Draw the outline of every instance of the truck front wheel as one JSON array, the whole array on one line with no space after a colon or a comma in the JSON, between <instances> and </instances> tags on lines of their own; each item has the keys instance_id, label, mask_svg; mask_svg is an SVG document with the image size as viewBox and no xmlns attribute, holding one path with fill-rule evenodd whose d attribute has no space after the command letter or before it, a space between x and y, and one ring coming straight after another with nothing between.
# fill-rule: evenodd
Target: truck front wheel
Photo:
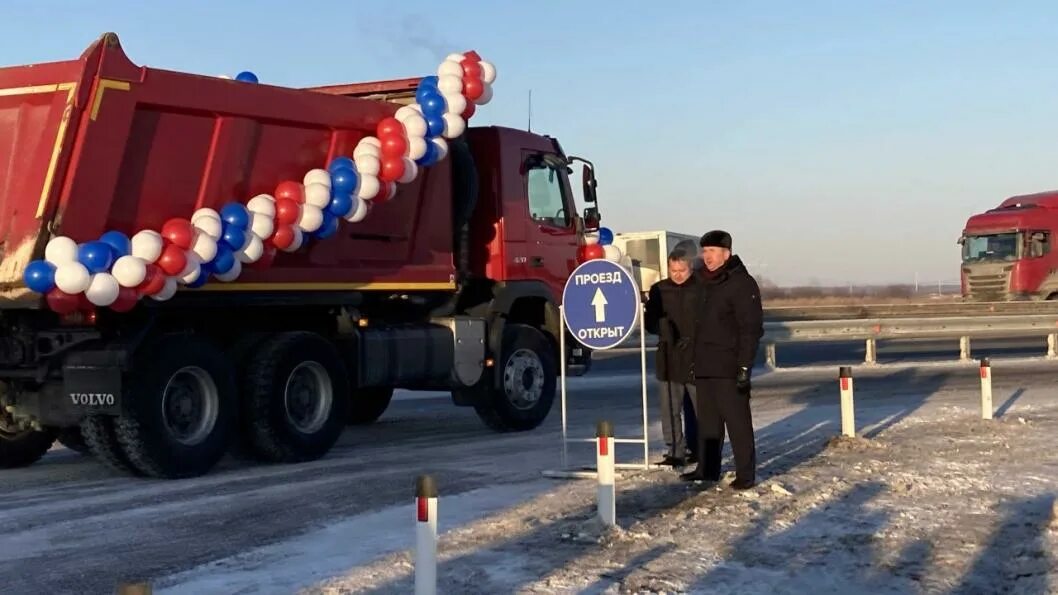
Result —
<instances>
[{"instance_id":1,"label":"truck front wheel","mask_svg":"<svg viewBox=\"0 0 1058 595\"><path fill-rule=\"evenodd\" d=\"M238 396L230 362L222 351L208 341L194 337L171 335L163 338L138 356L133 367L134 372L128 383L127 401L130 412L117 419L116 433L126 455L134 466L148 476L164 478L180 478L204 475L226 454Z\"/></svg>"},{"instance_id":2,"label":"truck front wheel","mask_svg":"<svg viewBox=\"0 0 1058 595\"><path fill-rule=\"evenodd\" d=\"M502 366L499 384L484 392L475 407L477 413L487 426L496 431L526 431L537 427L544 421L550 411L555 396L557 372L557 359L552 345L541 331L533 327L520 324L509 324L504 328L501 355L498 365ZM491 374L484 381L492 383Z\"/></svg>"},{"instance_id":3,"label":"truck front wheel","mask_svg":"<svg viewBox=\"0 0 1058 595\"><path fill-rule=\"evenodd\" d=\"M247 369L244 384L242 424L244 439L256 457L273 462L298 462L318 459L327 453L341 435L347 419L349 387L348 375L336 348L322 336L306 332L292 332L277 336L262 345Z\"/></svg>"},{"instance_id":4,"label":"truck front wheel","mask_svg":"<svg viewBox=\"0 0 1058 595\"><path fill-rule=\"evenodd\" d=\"M52 445L55 439L55 433L49 430L39 431L28 429L15 430L4 425L0 418L0 468L8 469L29 466L42 458Z\"/></svg>"}]
</instances>

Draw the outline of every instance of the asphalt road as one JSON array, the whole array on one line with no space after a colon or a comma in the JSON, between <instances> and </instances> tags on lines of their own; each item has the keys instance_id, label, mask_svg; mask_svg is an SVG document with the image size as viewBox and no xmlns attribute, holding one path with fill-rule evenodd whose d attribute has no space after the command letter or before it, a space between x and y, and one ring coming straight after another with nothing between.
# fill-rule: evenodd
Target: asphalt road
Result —
<instances>
[{"instance_id":1,"label":"asphalt road","mask_svg":"<svg viewBox=\"0 0 1058 595\"><path fill-rule=\"evenodd\" d=\"M5 578L3 593L111 593L118 581L147 579L164 583L165 577L260 546L277 543L352 516L409 504L416 475L427 472L436 476L445 496L477 489L539 481L543 470L559 466L560 418L558 401L545 425L533 432L499 435L484 428L472 410L454 407L443 395L401 395L374 427L348 430L334 451L323 460L301 465L247 465L228 460L207 477L180 481L142 480L115 475L89 459L58 447L32 468L3 472L0 484L0 570ZM916 367L881 367L857 370L857 417L865 432L882 431L885 425L927 406L949 403L974 403L980 382L972 364ZM570 379L568 399L570 435L588 437L597 418L614 419L618 435L634 437L641 429L637 351L603 354L589 377ZM836 417L837 391L832 369L761 372L755 380L753 407L762 452L767 452L769 436L780 428L796 432L820 416ZM995 403L1000 412L1010 414L1025 402L1055 399L1058 363L1011 361L995 368ZM651 381L650 424L655 456L660 436ZM788 361L818 363L825 353L788 351ZM623 444L617 452L621 460L633 461L642 448ZM386 538L379 535L349 535L350 543ZM584 445L573 445L574 459L586 462Z\"/></svg>"}]
</instances>

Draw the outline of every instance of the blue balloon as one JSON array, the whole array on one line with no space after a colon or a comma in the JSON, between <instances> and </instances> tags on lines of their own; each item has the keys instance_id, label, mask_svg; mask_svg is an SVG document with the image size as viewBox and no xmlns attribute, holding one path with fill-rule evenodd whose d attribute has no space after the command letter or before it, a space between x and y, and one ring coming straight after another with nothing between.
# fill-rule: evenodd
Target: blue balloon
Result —
<instances>
[{"instance_id":1,"label":"blue balloon","mask_svg":"<svg viewBox=\"0 0 1058 595\"><path fill-rule=\"evenodd\" d=\"M218 243L218 249L216 257L208 265L209 269L217 274L224 274L230 271L234 265L235 261L234 253L228 246L223 243Z\"/></svg>"},{"instance_id":2,"label":"blue balloon","mask_svg":"<svg viewBox=\"0 0 1058 595\"><path fill-rule=\"evenodd\" d=\"M78 248L78 261L86 267L92 274L108 271L114 261L113 251L109 245L101 241L94 241L81 244Z\"/></svg>"},{"instance_id":3,"label":"blue balloon","mask_svg":"<svg viewBox=\"0 0 1058 595\"><path fill-rule=\"evenodd\" d=\"M332 160L328 166L328 171L333 174L337 169L347 168L355 171L355 163L352 158L345 156L339 156Z\"/></svg>"},{"instance_id":4,"label":"blue balloon","mask_svg":"<svg viewBox=\"0 0 1058 595\"><path fill-rule=\"evenodd\" d=\"M358 179L355 169L342 167L331 171L332 194L351 193L356 190Z\"/></svg>"},{"instance_id":5,"label":"blue balloon","mask_svg":"<svg viewBox=\"0 0 1058 595\"><path fill-rule=\"evenodd\" d=\"M424 86L436 89L438 88L439 81L439 77L436 75L432 75L424 77L419 83L420 87Z\"/></svg>"},{"instance_id":6,"label":"blue balloon","mask_svg":"<svg viewBox=\"0 0 1058 595\"><path fill-rule=\"evenodd\" d=\"M247 238L247 229L225 224L223 228L222 241L234 250L239 250L245 245Z\"/></svg>"},{"instance_id":7,"label":"blue balloon","mask_svg":"<svg viewBox=\"0 0 1058 595\"><path fill-rule=\"evenodd\" d=\"M236 75L235 80L242 82L255 83L259 83L258 77L253 73L249 71L243 71Z\"/></svg>"},{"instance_id":8,"label":"blue balloon","mask_svg":"<svg viewBox=\"0 0 1058 595\"><path fill-rule=\"evenodd\" d=\"M599 230L599 245L609 245L613 243L614 237L613 231L606 227L601 227Z\"/></svg>"},{"instance_id":9,"label":"blue balloon","mask_svg":"<svg viewBox=\"0 0 1058 595\"><path fill-rule=\"evenodd\" d=\"M39 293L46 293L55 287L54 278L56 267L47 261L41 260L36 260L29 263L24 272L23 279L26 286L33 291Z\"/></svg>"},{"instance_id":10,"label":"blue balloon","mask_svg":"<svg viewBox=\"0 0 1058 595\"><path fill-rule=\"evenodd\" d=\"M225 205L220 212L221 219L229 226L246 230L250 223L250 215L244 205L232 202Z\"/></svg>"},{"instance_id":11,"label":"blue balloon","mask_svg":"<svg viewBox=\"0 0 1058 595\"><path fill-rule=\"evenodd\" d=\"M433 142L426 142L426 153L416 161L417 164L424 167L428 167L435 164L439 155L437 147Z\"/></svg>"},{"instance_id":12,"label":"blue balloon","mask_svg":"<svg viewBox=\"0 0 1058 595\"><path fill-rule=\"evenodd\" d=\"M327 210L328 212L336 217L345 217L350 213L354 205L353 198L350 193L335 193L332 198Z\"/></svg>"},{"instance_id":13,"label":"blue balloon","mask_svg":"<svg viewBox=\"0 0 1058 595\"><path fill-rule=\"evenodd\" d=\"M316 238L323 239L328 238L336 233L339 225L338 218L328 211L323 211L323 223L313 234Z\"/></svg>"},{"instance_id":14,"label":"blue balloon","mask_svg":"<svg viewBox=\"0 0 1058 595\"><path fill-rule=\"evenodd\" d=\"M200 273L198 277L194 282L186 284L187 287L192 288L197 288L205 285L208 281L209 274L203 269Z\"/></svg>"},{"instance_id":15,"label":"blue balloon","mask_svg":"<svg viewBox=\"0 0 1058 595\"><path fill-rule=\"evenodd\" d=\"M431 138L437 137L443 134L445 127L445 123L442 117L437 115L431 115L426 118L428 128L427 135L427 141ZM433 145L433 143L428 143L428 145Z\"/></svg>"},{"instance_id":16,"label":"blue balloon","mask_svg":"<svg viewBox=\"0 0 1058 595\"><path fill-rule=\"evenodd\" d=\"M109 231L100 236L100 241L110 246L113 252L113 257L116 259L131 254L131 242L129 237L122 233L117 231Z\"/></svg>"},{"instance_id":17,"label":"blue balloon","mask_svg":"<svg viewBox=\"0 0 1058 595\"><path fill-rule=\"evenodd\" d=\"M447 105L442 95L436 91L432 91L425 95L419 103L422 109L424 116L428 118L432 116L442 117L446 112Z\"/></svg>"}]
</instances>

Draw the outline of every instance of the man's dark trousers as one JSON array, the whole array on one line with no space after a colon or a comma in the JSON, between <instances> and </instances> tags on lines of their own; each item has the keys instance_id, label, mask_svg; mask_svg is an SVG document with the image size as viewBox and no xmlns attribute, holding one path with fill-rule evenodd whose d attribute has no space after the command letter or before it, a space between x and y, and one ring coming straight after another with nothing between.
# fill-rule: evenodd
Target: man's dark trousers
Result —
<instances>
[{"instance_id":1,"label":"man's dark trousers","mask_svg":"<svg viewBox=\"0 0 1058 595\"><path fill-rule=\"evenodd\" d=\"M696 382L698 402L699 442L699 463L707 480L719 480L720 475L725 428L730 435L736 470L736 480L755 482L756 470L755 442L748 394L739 393L735 378L697 378Z\"/></svg>"}]
</instances>

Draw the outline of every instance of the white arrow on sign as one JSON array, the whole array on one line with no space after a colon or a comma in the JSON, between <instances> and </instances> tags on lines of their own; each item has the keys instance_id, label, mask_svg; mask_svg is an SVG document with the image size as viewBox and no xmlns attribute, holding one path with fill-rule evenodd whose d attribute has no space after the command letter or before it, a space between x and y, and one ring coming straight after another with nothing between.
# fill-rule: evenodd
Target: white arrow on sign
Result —
<instances>
[{"instance_id":1,"label":"white arrow on sign","mask_svg":"<svg viewBox=\"0 0 1058 595\"><path fill-rule=\"evenodd\" d=\"M605 307L608 303L603 293L600 288L597 288L593 298L591 304L595 309L595 322L605 322Z\"/></svg>"}]
</instances>

